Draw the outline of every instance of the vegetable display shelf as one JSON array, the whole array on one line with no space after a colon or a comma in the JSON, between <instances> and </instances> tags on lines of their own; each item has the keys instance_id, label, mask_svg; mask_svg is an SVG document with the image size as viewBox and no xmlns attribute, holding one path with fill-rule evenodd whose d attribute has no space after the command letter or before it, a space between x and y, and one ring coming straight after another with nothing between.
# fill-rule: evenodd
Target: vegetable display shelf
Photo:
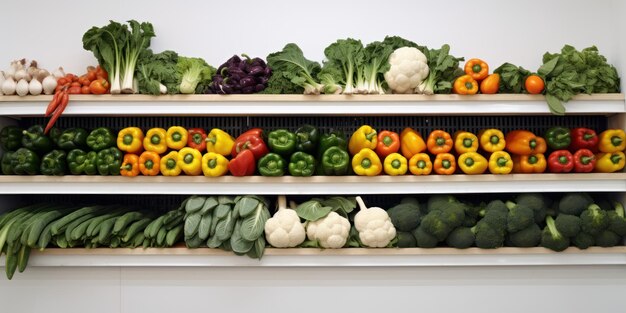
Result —
<instances>
[{"instance_id":1,"label":"vegetable display shelf","mask_svg":"<svg viewBox=\"0 0 626 313\"><path fill-rule=\"evenodd\" d=\"M562 252L553 252L544 248L502 248L491 250L472 248L467 249L439 248L433 249L411 248L370 249L364 248L332 249L321 250L310 248L283 249L267 248L263 258L259 260L234 255L230 252L216 249L188 249L182 246L162 249L153 248L143 249L139 248L133 249L120 248L116 249L82 249L78 248L68 249L55 248L32 252L28 266L44 266L48 267L63 266L86 267L137 266L148 267L152 266L193 267L285 267L355 267L364 266L368 267L441 266L532 266L555 265L561 266L584 265L626 265L626 247L622 246L609 248L593 247L583 250L572 247ZM2 257L0 265L5 263Z\"/></svg>"},{"instance_id":2,"label":"vegetable display shelf","mask_svg":"<svg viewBox=\"0 0 626 313\"><path fill-rule=\"evenodd\" d=\"M452 95L434 95L430 96L418 95L326 95L316 96L294 95L183 95L161 96L133 95L72 95L70 103L62 116L159 116L163 115L190 116L307 115L540 115L550 115L544 96L538 95L521 95L497 94L468 96ZM626 112L624 94L594 94L577 96L566 104L567 114L576 114L611 115ZM41 116L52 96L1 96L0 101L0 116Z\"/></svg>"},{"instance_id":3,"label":"vegetable display shelf","mask_svg":"<svg viewBox=\"0 0 626 313\"><path fill-rule=\"evenodd\" d=\"M351 176L271 177L254 176L242 177L225 176L221 177L188 176L168 177L160 176L156 177L140 176L131 178L118 176L0 176L0 194L177 194L218 194L239 195L244 194L275 195L279 194L298 195L395 194L486 193L540 192L560 192L575 191L598 192L626 192L626 173L613 173L609 174L591 173L589 174L544 174L476 175L382 176L369 177Z\"/></svg>"}]
</instances>

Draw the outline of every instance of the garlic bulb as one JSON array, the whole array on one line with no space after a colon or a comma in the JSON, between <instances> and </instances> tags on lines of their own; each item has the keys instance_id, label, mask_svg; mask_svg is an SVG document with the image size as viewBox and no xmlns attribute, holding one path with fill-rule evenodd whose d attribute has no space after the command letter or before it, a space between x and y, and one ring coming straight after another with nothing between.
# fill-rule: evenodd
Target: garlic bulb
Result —
<instances>
[{"instance_id":1,"label":"garlic bulb","mask_svg":"<svg viewBox=\"0 0 626 313\"><path fill-rule=\"evenodd\" d=\"M28 95L29 91L29 83L25 80L27 79L21 79L17 84L15 92L20 96L24 96Z\"/></svg>"},{"instance_id":2,"label":"garlic bulb","mask_svg":"<svg viewBox=\"0 0 626 313\"><path fill-rule=\"evenodd\" d=\"M29 93L32 95L39 95L42 93L43 89L42 83L38 80L36 79L32 79L29 84Z\"/></svg>"}]
</instances>

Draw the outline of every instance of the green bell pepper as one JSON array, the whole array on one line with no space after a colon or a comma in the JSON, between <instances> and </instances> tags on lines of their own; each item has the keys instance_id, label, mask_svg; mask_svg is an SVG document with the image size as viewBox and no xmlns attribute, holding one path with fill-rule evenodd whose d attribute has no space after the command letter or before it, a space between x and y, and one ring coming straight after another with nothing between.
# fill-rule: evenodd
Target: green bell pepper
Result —
<instances>
[{"instance_id":1,"label":"green bell pepper","mask_svg":"<svg viewBox=\"0 0 626 313\"><path fill-rule=\"evenodd\" d=\"M40 159L38 155L33 151L27 148L20 148L11 155L11 165L13 169L14 174L19 175L35 175L38 173L40 166Z\"/></svg>"},{"instance_id":2,"label":"green bell pepper","mask_svg":"<svg viewBox=\"0 0 626 313\"><path fill-rule=\"evenodd\" d=\"M323 154L321 164L322 169L324 175L333 175L337 176L342 175L347 175L350 163L350 158L348 152L338 146L334 146L327 149Z\"/></svg>"},{"instance_id":3,"label":"green bell pepper","mask_svg":"<svg viewBox=\"0 0 626 313\"><path fill-rule=\"evenodd\" d=\"M285 129L279 129L270 132L268 136L268 143L270 151L280 155L286 157L290 156L295 150L297 141L296 134L289 131Z\"/></svg>"},{"instance_id":4,"label":"green bell pepper","mask_svg":"<svg viewBox=\"0 0 626 313\"><path fill-rule=\"evenodd\" d=\"M40 167L41 174L51 176L62 176L66 174L67 168L67 160L66 162L67 154L64 150L53 150L46 154L42 159Z\"/></svg>"},{"instance_id":5,"label":"green bell pepper","mask_svg":"<svg viewBox=\"0 0 626 313\"><path fill-rule=\"evenodd\" d=\"M291 157L290 162L288 166L289 172L292 176L311 176L315 173L316 163L315 158L311 155L304 152L299 151L294 153Z\"/></svg>"},{"instance_id":6,"label":"green bell pepper","mask_svg":"<svg viewBox=\"0 0 626 313\"><path fill-rule=\"evenodd\" d=\"M320 137L318 128L311 125L305 124L296 130L296 135L297 139L296 150L304 152L311 154L316 152L317 146L319 142Z\"/></svg>"},{"instance_id":7,"label":"green bell pepper","mask_svg":"<svg viewBox=\"0 0 626 313\"><path fill-rule=\"evenodd\" d=\"M40 125L34 125L27 129L23 131L22 144L23 147L34 151L40 153L45 153L51 151L53 146L53 142L50 137L44 135L44 128Z\"/></svg>"},{"instance_id":8,"label":"green bell pepper","mask_svg":"<svg viewBox=\"0 0 626 313\"><path fill-rule=\"evenodd\" d=\"M544 135L547 145L554 150L559 150L568 148L571 143L571 136L569 128L561 127L552 127L546 131L545 136Z\"/></svg>"},{"instance_id":9,"label":"green bell pepper","mask_svg":"<svg viewBox=\"0 0 626 313\"><path fill-rule=\"evenodd\" d=\"M87 137L86 142L87 146L92 150L97 152L108 148L116 146L116 138L111 130L105 127L101 127L93 130Z\"/></svg>"},{"instance_id":10,"label":"green bell pepper","mask_svg":"<svg viewBox=\"0 0 626 313\"><path fill-rule=\"evenodd\" d=\"M86 140L88 136L88 132L82 128L68 128L61 133L56 143L59 148L67 151L75 149L82 148L86 146Z\"/></svg>"},{"instance_id":11,"label":"green bell pepper","mask_svg":"<svg viewBox=\"0 0 626 313\"><path fill-rule=\"evenodd\" d=\"M115 147L111 147L100 151L97 153L96 164L99 175L120 175L120 168L122 164L123 158L123 154L119 149Z\"/></svg>"},{"instance_id":12,"label":"green bell pepper","mask_svg":"<svg viewBox=\"0 0 626 313\"><path fill-rule=\"evenodd\" d=\"M74 149L69 152L67 156L67 161L70 172L75 175L85 174L88 175L93 175L97 174L96 161L97 157L97 153L93 151L87 152L80 149Z\"/></svg>"},{"instance_id":13,"label":"green bell pepper","mask_svg":"<svg viewBox=\"0 0 626 313\"><path fill-rule=\"evenodd\" d=\"M0 163L1 165L1 170L4 175L12 175L14 174L13 170L12 159L12 155L16 152L12 151L5 151L3 155Z\"/></svg>"},{"instance_id":14,"label":"green bell pepper","mask_svg":"<svg viewBox=\"0 0 626 313\"><path fill-rule=\"evenodd\" d=\"M54 127L49 131L48 135L51 139L54 144L58 147L58 141L63 131L60 128Z\"/></svg>"},{"instance_id":15,"label":"green bell pepper","mask_svg":"<svg viewBox=\"0 0 626 313\"><path fill-rule=\"evenodd\" d=\"M10 125L12 126L7 126L3 128L0 132L0 147L5 151L14 151L19 148L20 148L22 143L23 129L16 126Z\"/></svg>"},{"instance_id":16,"label":"green bell pepper","mask_svg":"<svg viewBox=\"0 0 626 313\"><path fill-rule=\"evenodd\" d=\"M283 176L285 169L285 160L279 155L275 153L269 153L259 159L257 169L258 167L259 173L263 176Z\"/></svg>"},{"instance_id":17,"label":"green bell pepper","mask_svg":"<svg viewBox=\"0 0 626 313\"><path fill-rule=\"evenodd\" d=\"M344 150L347 150L347 142L345 134L341 131L331 130L330 132L321 136L319 145L318 150L318 158L321 159L325 151L331 147L336 146Z\"/></svg>"}]
</instances>

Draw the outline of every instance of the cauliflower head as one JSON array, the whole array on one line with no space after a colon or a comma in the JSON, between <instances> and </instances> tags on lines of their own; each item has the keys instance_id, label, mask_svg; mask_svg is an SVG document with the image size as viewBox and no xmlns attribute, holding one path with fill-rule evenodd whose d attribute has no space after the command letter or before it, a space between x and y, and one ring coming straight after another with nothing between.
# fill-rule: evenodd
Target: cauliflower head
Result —
<instances>
[{"instance_id":1,"label":"cauliflower head","mask_svg":"<svg viewBox=\"0 0 626 313\"><path fill-rule=\"evenodd\" d=\"M395 93L401 94L414 93L415 89L428 77L429 71L427 58L419 49L412 47L402 47L395 50L389 57L388 61L390 65L390 69L383 75L390 89Z\"/></svg>"},{"instance_id":2,"label":"cauliflower head","mask_svg":"<svg viewBox=\"0 0 626 313\"><path fill-rule=\"evenodd\" d=\"M369 247L385 247L396 237L396 230L392 223L388 214L384 209L375 207L360 210L356 215L354 220L355 224L355 227L359 233L359 238L363 244Z\"/></svg>"},{"instance_id":3,"label":"cauliflower head","mask_svg":"<svg viewBox=\"0 0 626 313\"><path fill-rule=\"evenodd\" d=\"M306 235L304 227L300 222L300 218L294 210L288 209L282 209L277 211L272 218L268 219L264 227L266 238L270 245L277 248L284 248L295 247L301 244L305 239Z\"/></svg>"},{"instance_id":4,"label":"cauliflower head","mask_svg":"<svg viewBox=\"0 0 626 313\"><path fill-rule=\"evenodd\" d=\"M318 241L321 247L326 248L333 248L331 249L341 248L345 245L349 237L350 223L347 219L334 212L330 212L327 216L316 221L309 222L307 225L307 236L309 240Z\"/></svg>"}]
</instances>

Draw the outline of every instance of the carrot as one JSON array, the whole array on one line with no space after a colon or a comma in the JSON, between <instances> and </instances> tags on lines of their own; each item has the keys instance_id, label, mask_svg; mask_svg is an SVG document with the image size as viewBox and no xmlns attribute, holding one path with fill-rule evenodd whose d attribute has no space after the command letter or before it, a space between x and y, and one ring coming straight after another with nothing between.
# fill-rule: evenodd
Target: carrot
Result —
<instances>
[{"instance_id":1,"label":"carrot","mask_svg":"<svg viewBox=\"0 0 626 313\"><path fill-rule=\"evenodd\" d=\"M63 92L61 91L55 93L52 99L48 105L45 113L45 117L48 117L56 108L57 107L61 97L60 98L60 94Z\"/></svg>"},{"instance_id":2,"label":"carrot","mask_svg":"<svg viewBox=\"0 0 626 313\"><path fill-rule=\"evenodd\" d=\"M65 109L69 101L69 95L65 92L64 91L58 107L56 111L54 113L52 117L49 121L44 131L44 134L47 134L49 131L54 125Z\"/></svg>"}]
</instances>

